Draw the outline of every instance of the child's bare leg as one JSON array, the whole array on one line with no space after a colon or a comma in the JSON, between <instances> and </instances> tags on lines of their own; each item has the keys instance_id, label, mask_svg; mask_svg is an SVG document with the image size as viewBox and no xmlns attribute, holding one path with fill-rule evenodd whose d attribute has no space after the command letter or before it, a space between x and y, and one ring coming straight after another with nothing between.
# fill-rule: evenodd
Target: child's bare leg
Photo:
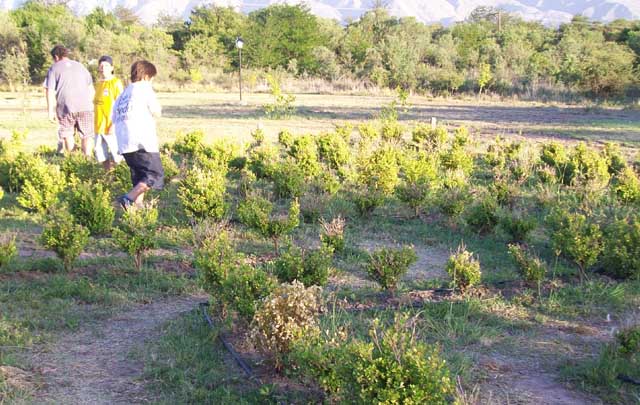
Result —
<instances>
[{"instance_id":1,"label":"child's bare leg","mask_svg":"<svg viewBox=\"0 0 640 405\"><path fill-rule=\"evenodd\" d=\"M103 162L102 163L104 170L108 172L108 171L112 170L115 166L115 162L109 159L108 159Z\"/></svg>"},{"instance_id":2,"label":"child's bare leg","mask_svg":"<svg viewBox=\"0 0 640 405\"><path fill-rule=\"evenodd\" d=\"M64 138L63 137L63 141L65 148L66 152L71 153L74 149L75 144L73 135L71 135Z\"/></svg>"},{"instance_id":3,"label":"child's bare leg","mask_svg":"<svg viewBox=\"0 0 640 405\"><path fill-rule=\"evenodd\" d=\"M142 204L144 197L144 193L148 191L151 188L145 183L141 182L137 184L127 193L127 197L133 201L138 205Z\"/></svg>"},{"instance_id":4,"label":"child's bare leg","mask_svg":"<svg viewBox=\"0 0 640 405\"><path fill-rule=\"evenodd\" d=\"M94 144L92 137L88 136L82 138L81 142L82 146L82 151L84 155L88 157L92 157L92 153Z\"/></svg>"}]
</instances>

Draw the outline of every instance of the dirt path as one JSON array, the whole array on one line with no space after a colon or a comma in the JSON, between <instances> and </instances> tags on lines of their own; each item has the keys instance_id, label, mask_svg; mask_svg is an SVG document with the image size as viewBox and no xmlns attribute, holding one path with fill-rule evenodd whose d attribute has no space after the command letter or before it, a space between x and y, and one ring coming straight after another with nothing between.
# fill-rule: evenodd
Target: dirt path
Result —
<instances>
[{"instance_id":1,"label":"dirt path","mask_svg":"<svg viewBox=\"0 0 640 405\"><path fill-rule=\"evenodd\" d=\"M161 325L185 312L192 310L206 298L193 296L166 299L137 307L108 320L82 328L77 332L62 336L56 345L39 355L38 363L45 384L42 391L36 395L36 403L90 404L128 404L145 402L146 396L143 384L139 381L144 365L141 361L130 357L130 353L148 341L162 335Z\"/></svg>"}]
</instances>

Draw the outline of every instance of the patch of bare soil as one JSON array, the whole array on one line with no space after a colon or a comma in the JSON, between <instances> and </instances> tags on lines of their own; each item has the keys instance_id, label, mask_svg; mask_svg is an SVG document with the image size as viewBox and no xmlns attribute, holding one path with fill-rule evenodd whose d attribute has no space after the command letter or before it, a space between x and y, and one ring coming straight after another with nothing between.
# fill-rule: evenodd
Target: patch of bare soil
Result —
<instances>
[{"instance_id":1,"label":"patch of bare soil","mask_svg":"<svg viewBox=\"0 0 640 405\"><path fill-rule=\"evenodd\" d=\"M564 386L556 380L555 376L544 371L543 367L534 359L517 359L493 355L479 355L479 366L486 374L486 379L479 389L480 398L478 403L507 404L522 404L577 405L600 404L601 402Z\"/></svg>"},{"instance_id":2,"label":"patch of bare soil","mask_svg":"<svg viewBox=\"0 0 640 405\"><path fill-rule=\"evenodd\" d=\"M166 299L143 305L98 324L87 326L77 332L62 335L56 344L37 354L38 371L44 383L42 389L36 395L37 402L44 403L75 404L123 404L142 403L148 400L141 378L144 364L140 361L130 357L130 353L135 349L156 338L162 334L161 326L168 321L196 307L205 298L193 296Z\"/></svg>"}]
</instances>

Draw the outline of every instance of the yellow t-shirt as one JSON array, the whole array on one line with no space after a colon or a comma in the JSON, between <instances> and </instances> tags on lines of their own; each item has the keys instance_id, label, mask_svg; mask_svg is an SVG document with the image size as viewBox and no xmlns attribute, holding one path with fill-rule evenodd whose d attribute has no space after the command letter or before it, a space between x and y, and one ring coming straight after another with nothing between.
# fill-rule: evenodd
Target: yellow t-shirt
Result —
<instances>
[{"instance_id":1,"label":"yellow t-shirt","mask_svg":"<svg viewBox=\"0 0 640 405\"><path fill-rule=\"evenodd\" d=\"M105 81L98 81L95 86L94 107L94 119L95 133L106 135L112 133L112 121L111 114L113 105L116 99L123 91L123 85L120 79L113 77L112 79Z\"/></svg>"}]
</instances>

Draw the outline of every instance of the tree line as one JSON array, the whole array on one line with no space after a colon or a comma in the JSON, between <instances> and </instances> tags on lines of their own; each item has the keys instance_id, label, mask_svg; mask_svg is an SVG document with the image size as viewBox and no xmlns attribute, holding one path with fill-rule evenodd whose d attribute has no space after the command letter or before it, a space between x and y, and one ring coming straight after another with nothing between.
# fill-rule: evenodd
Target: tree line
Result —
<instances>
[{"instance_id":1,"label":"tree line","mask_svg":"<svg viewBox=\"0 0 640 405\"><path fill-rule=\"evenodd\" d=\"M399 18L391 16L384 8L378 7L367 12L359 19L343 23L314 16L306 6L276 4L245 15L227 7L205 6L195 8L187 21L173 16L161 16L153 26L144 25L131 10L121 7L108 11L98 7L86 16L76 16L63 2L30 0L19 8L0 14L0 77L11 89L20 84L40 84L51 62L49 51L55 43L62 43L72 49L74 58L86 63L105 53L124 66L138 58L146 58L158 63L165 80L201 83L216 73L236 71L239 56L234 44L238 35L244 39L243 65L259 71L282 70L299 77L318 77L331 81L351 79L368 85L442 94L462 92L491 92L503 95L519 94L535 97L551 92L566 92L601 98L637 96L640 91L640 21L618 20L605 24L579 16L558 27L548 27L539 22L527 21L501 10L489 7L478 7L465 21L449 26L422 23L411 17Z\"/></svg>"}]
</instances>

